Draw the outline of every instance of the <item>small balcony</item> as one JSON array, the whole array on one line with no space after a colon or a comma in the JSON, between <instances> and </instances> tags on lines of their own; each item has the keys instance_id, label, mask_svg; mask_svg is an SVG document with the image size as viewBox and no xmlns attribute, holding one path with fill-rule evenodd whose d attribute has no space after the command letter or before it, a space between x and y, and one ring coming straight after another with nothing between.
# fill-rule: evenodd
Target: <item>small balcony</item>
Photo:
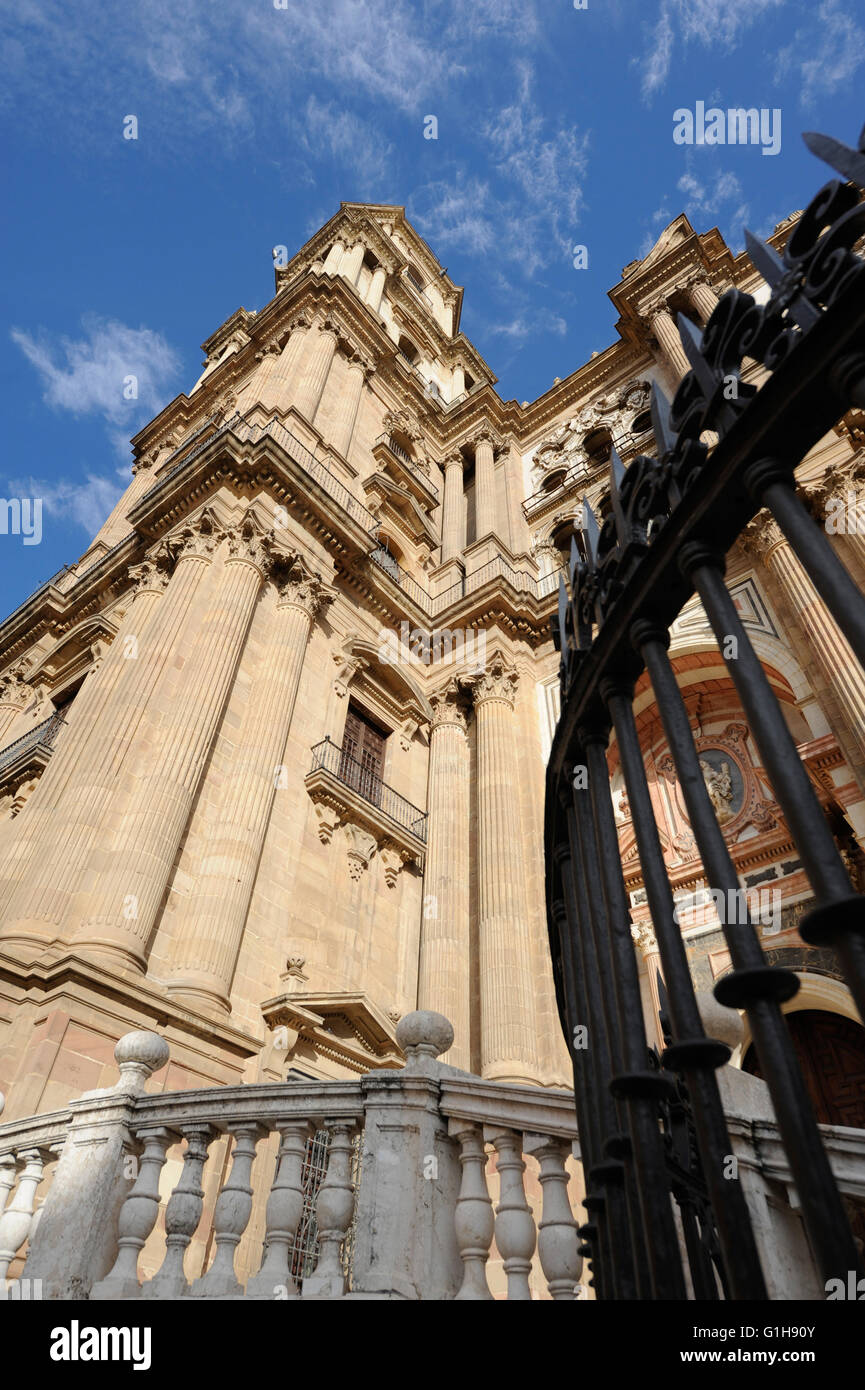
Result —
<instances>
[{"instance_id":1,"label":"small balcony","mask_svg":"<svg viewBox=\"0 0 865 1390\"><path fill-rule=\"evenodd\" d=\"M393 887L402 868L407 864L423 867L427 836L427 815L327 737L312 748L312 766L305 779L305 786L315 806L320 838L324 844L330 844L338 830L343 831L349 871L353 879L360 878L378 852L388 887Z\"/></svg>"},{"instance_id":2,"label":"small balcony","mask_svg":"<svg viewBox=\"0 0 865 1390\"><path fill-rule=\"evenodd\" d=\"M54 712L50 717L17 739L0 752L0 790L27 774L40 775L51 755L55 741L65 721L60 712Z\"/></svg>"}]
</instances>

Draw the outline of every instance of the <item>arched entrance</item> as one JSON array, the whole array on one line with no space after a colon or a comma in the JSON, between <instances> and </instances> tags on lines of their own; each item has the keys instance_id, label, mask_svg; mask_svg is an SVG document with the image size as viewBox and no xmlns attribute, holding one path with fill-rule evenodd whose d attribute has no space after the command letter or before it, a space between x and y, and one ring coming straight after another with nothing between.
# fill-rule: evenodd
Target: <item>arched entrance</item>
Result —
<instances>
[{"instance_id":1,"label":"arched entrance","mask_svg":"<svg viewBox=\"0 0 865 1390\"><path fill-rule=\"evenodd\" d=\"M853 1020L838 1014L816 1009L804 1009L787 1014L787 1022L800 1066L819 1123L865 1128L865 1028ZM742 1070L761 1076L754 1046L749 1046L743 1059Z\"/></svg>"}]
</instances>

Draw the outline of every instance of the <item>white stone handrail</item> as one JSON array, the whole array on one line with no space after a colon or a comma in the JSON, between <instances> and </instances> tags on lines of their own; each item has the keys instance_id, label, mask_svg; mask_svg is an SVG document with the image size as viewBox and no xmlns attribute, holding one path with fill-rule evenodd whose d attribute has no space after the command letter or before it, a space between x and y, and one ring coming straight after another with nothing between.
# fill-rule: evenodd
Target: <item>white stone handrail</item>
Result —
<instances>
[{"instance_id":1,"label":"white stone handrail","mask_svg":"<svg viewBox=\"0 0 865 1390\"><path fill-rule=\"evenodd\" d=\"M69 1128L70 1110L61 1110L0 1124L0 1283L6 1280L13 1261L35 1234L41 1216L44 1181L49 1167L62 1150Z\"/></svg>"},{"instance_id":2,"label":"white stone handrail","mask_svg":"<svg viewBox=\"0 0 865 1390\"><path fill-rule=\"evenodd\" d=\"M453 1042L453 1030L441 1015L414 1012L401 1020L396 1034L407 1065L353 1079L219 1087L147 1095L144 1083L169 1057L166 1042L151 1032L126 1035L114 1050L122 1073L115 1088L85 1094L64 1112L0 1127L23 1169L19 1184L22 1198L6 1223L17 1251L31 1234L23 1277L42 1280L43 1297L108 1299L223 1298L375 1298L442 1299L490 1296L486 1268L493 1236L511 1298L531 1298L530 1272L538 1292L536 1249L553 1298L574 1298L580 1263L565 1164L577 1137L568 1093L482 1081L436 1060ZM36 1230L29 1227L40 1152L60 1143L69 1135ZM525 1153L537 1159L543 1210L538 1225L524 1190ZM311 1140L318 1135L316 1152L326 1154L317 1191L309 1186ZM494 1157L500 1191L494 1213L484 1170ZM294 1247L313 1211L317 1238L315 1247Z\"/></svg>"}]
</instances>

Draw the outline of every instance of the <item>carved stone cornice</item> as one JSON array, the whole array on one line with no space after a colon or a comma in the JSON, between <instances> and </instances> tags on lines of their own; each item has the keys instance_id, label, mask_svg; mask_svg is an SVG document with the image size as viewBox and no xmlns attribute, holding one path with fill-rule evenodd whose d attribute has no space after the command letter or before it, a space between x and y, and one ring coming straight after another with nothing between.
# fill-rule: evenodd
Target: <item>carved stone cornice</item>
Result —
<instances>
[{"instance_id":1,"label":"carved stone cornice","mask_svg":"<svg viewBox=\"0 0 865 1390\"><path fill-rule=\"evenodd\" d=\"M480 673L465 680L466 687L471 689L473 702L476 709L484 704L494 702L504 703L513 710L519 681L519 677L515 667L501 651L494 651L488 659L486 668Z\"/></svg>"}]
</instances>

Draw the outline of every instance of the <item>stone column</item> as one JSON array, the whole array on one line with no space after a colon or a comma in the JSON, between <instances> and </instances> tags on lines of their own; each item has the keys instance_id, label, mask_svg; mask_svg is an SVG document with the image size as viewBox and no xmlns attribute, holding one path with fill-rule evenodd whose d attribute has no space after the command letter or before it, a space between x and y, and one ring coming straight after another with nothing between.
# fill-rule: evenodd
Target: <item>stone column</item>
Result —
<instances>
[{"instance_id":1,"label":"stone column","mask_svg":"<svg viewBox=\"0 0 865 1390\"><path fill-rule=\"evenodd\" d=\"M458 451L444 460L444 490L442 512L442 563L462 553L465 546L465 528L463 474L464 461L462 456Z\"/></svg>"},{"instance_id":2,"label":"stone column","mask_svg":"<svg viewBox=\"0 0 865 1390\"><path fill-rule=\"evenodd\" d=\"M290 405L299 383L298 378L299 366L309 331L309 321L304 315L300 315L290 323L288 340L280 351L276 342L267 345L262 363L247 389L243 392L239 403L242 409L248 409L257 400L265 410L284 409Z\"/></svg>"},{"instance_id":3,"label":"stone column","mask_svg":"<svg viewBox=\"0 0 865 1390\"><path fill-rule=\"evenodd\" d=\"M687 288L690 303L701 318L704 324L707 323L719 301L719 297L708 281L708 277L702 276L691 281Z\"/></svg>"},{"instance_id":4,"label":"stone column","mask_svg":"<svg viewBox=\"0 0 865 1390\"><path fill-rule=\"evenodd\" d=\"M324 263L324 272L335 276L338 272L345 248L344 243L340 240L336 240L330 249Z\"/></svg>"},{"instance_id":5,"label":"stone column","mask_svg":"<svg viewBox=\"0 0 865 1390\"><path fill-rule=\"evenodd\" d=\"M677 386L681 379L690 369L690 364L683 348L677 326L665 302L660 302L649 307L646 318Z\"/></svg>"},{"instance_id":6,"label":"stone column","mask_svg":"<svg viewBox=\"0 0 865 1390\"><path fill-rule=\"evenodd\" d=\"M454 366L452 373L452 400L461 395L465 390L465 372L464 368L460 363Z\"/></svg>"},{"instance_id":7,"label":"stone column","mask_svg":"<svg viewBox=\"0 0 865 1390\"><path fill-rule=\"evenodd\" d=\"M469 904L469 852L470 790L465 705L455 681L431 698L434 713L431 725L428 784L429 836L424 876L418 991L418 1009L444 1013L454 1025L454 1044L444 1060L465 1070L471 1070L471 950Z\"/></svg>"},{"instance_id":8,"label":"stone column","mask_svg":"<svg viewBox=\"0 0 865 1390\"><path fill-rule=\"evenodd\" d=\"M489 534L498 530L497 521L495 461L496 452L501 448L501 441L492 431L485 429L475 438L475 480L476 538L479 540Z\"/></svg>"},{"instance_id":9,"label":"stone column","mask_svg":"<svg viewBox=\"0 0 865 1390\"><path fill-rule=\"evenodd\" d=\"M800 494L823 525L842 561L860 585L865 574L865 497L862 492L865 479L865 455L859 452L831 465L818 482L801 488Z\"/></svg>"},{"instance_id":10,"label":"stone column","mask_svg":"<svg viewBox=\"0 0 865 1390\"><path fill-rule=\"evenodd\" d=\"M472 681L477 730L478 884L479 910L478 930L481 1003L481 1074L486 1078L503 1081L528 1082L537 1080L537 1030L524 866L522 860L523 837L515 772L519 762L514 707L518 676L500 651L492 654L483 673Z\"/></svg>"},{"instance_id":11,"label":"stone column","mask_svg":"<svg viewBox=\"0 0 865 1390\"><path fill-rule=\"evenodd\" d=\"M371 370L371 365L359 354L353 354L349 361L347 375L348 379L337 404L337 414L331 441L333 448L345 458L349 456L355 426L362 397L364 385Z\"/></svg>"},{"instance_id":12,"label":"stone column","mask_svg":"<svg viewBox=\"0 0 865 1390\"><path fill-rule=\"evenodd\" d=\"M660 954L656 937L650 922L646 921L631 926L631 937L645 964L650 996L652 1003L652 1012L649 1030L649 1043L654 1042L662 1052L665 1045L660 1023L660 995L658 987L658 972L660 968Z\"/></svg>"},{"instance_id":13,"label":"stone column","mask_svg":"<svg viewBox=\"0 0 865 1390\"><path fill-rule=\"evenodd\" d=\"M326 318L316 333L310 335L311 341L306 343L298 374L298 383L293 402L296 408L309 422L313 422L317 410L322 398L337 346L337 328L331 320Z\"/></svg>"},{"instance_id":14,"label":"stone column","mask_svg":"<svg viewBox=\"0 0 865 1390\"><path fill-rule=\"evenodd\" d=\"M106 815L115 785L115 776L138 730L154 688L175 649L177 631L191 605L217 539L212 518L207 511L174 542L163 542L145 563L131 571L138 591L101 666L88 677L72 708L67 729L33 795L27 816L13 823L16 834L8 841L3 867L2 925L0 935L8 941L47 942L54 939L70 889L80 878L99 821ZM171 570L181 544L186 548L172 575Z\"/></svg>"},{"instance_id":15,"label":"stone column","mask_svg":"<svg viewBox=\"0 0 865 1390\"><path fill-rule=\"evenodd\" d=\"M100 825L84 878L71 901L62 925L77 945L140 969L145 967L153 927L242 650L269 557L269 537L262 538L250 516L229 538L229 553L219 572L215 573L203 619L196 611L175 638L174 651L188 653L182 664L171 662L153 694L147 718L125 764L119 792L106 822Z\"/></svg>"},{"instance_id":16,"label":"stone column","mask_svg":"<svg viewBox=\"0 0 865 1390\"><path fill-rule=\"evenodd\" d=\"M351 284L355 285L359 274L366 248L362 242L358 241L351 247L346 249L341 260L340 269L340 274L346 278Z\"/></svg>"},{"instance_id":17,"label":"stone column","mask_svg":"<svg viewBox=\"0 0 865 1390\"><path fill-rule=\"evenodd\" d=\"M273 576L278 592L270 638L262 668L251 692L234 746L233 759L222 795L222 812L215 827L202 825L202 841L188 872L195 882L195 892L186 901L186 912L180 919L169 950L170 972L168 991L228 1012L229 996L267 828L280 775L309 634L316 614L328 599L321 581L298 556L275 560Z\"/></svg>"},{"instance_id":18,"label":"stone column","mask_svg":"<svg viewBox=\"0 0 865 1390\"><path fill-rule=\"evenodd\" d=\"M809 656L813 659L827 687L836 701L846 729L837 729L837 721L830 720L860 788L865 788L865 678L851 649L777 523L768 513L761 513L748 530L748 548L759 555L777 580L799 626Z\"/></svg>"},{"instance_id":19,"label":"stone column","mask_svg":"<svg viewBox=\"0 0 865 1390\"><path fill-rule=\"evenodd\" d=\"M383 266L378 264L373 273L367 296L367 304L374 312L379 313L387 277L387 269Z\"/></svg>"},{"instance_id":20,"label":"stone column","mask_svg":"<svg viewBox=\"0 0 865 1390\"><path fill-rule=\"evenodd\" d=\"M20 713L34 696L34 691L24 678L23 670L19 665L0 681L0 747L8 741L5 737Z\"/></svg>"}]
</instances>

